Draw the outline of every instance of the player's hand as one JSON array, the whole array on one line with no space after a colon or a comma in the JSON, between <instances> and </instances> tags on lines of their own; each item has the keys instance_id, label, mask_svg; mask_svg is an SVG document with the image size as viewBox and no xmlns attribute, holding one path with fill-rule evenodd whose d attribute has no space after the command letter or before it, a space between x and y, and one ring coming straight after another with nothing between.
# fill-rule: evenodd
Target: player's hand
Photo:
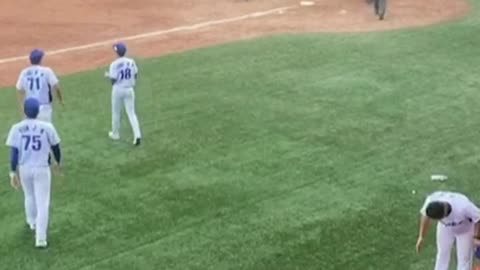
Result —
<instances>
[{"instance_id":1,"label":"player's hand","mask_svg":"<svg viewBox=\"0 0 480 270\"><path fill-rule=\"evenodd\" d=\"M109 71L105 71L104 76L105 78L109 78Z\"/></svg>"},{"instance_id":2,"label":"player's hand","mask_svg":"<svg viewBox=\"0 0 480 270\"><path fill-rule=\"evenodd\" d=\"M17 174L13 174L11 175L10 176L10 183L13 188L17 190L20 188L20 182L18 177Z\"/></svg>"},{"instance_id":3,"label":"player's hand","mask_svg":"<svg viewBox=\"0 0 480 270\"><path fill-rule=\"evenodd\" d=\"M417 254L420 253L421 250L423 246L424 240L422 237L419 237L417 240L416 246L416 250Z\"/></svg>"},{"instance_id":4,"label":"player's hand","mask_svg":"<svg viewBox=\"0 0 480 270\"><path fill-rule=\"evenodd\" d=\"M480 239L476 238L474 238L474 246L479 247L480 247Z\"/></svg>"},{"instance_id":5,"label":"player's hand","mask_svg":"<svg viewBox=\"0 0 480 270\"><path fill-rule=\"evenodd\" d=\"M60 164L54 164L53 167L54 172L56 175L63 176L63 172L62 165Z\"/></svg>"}]
</instances>

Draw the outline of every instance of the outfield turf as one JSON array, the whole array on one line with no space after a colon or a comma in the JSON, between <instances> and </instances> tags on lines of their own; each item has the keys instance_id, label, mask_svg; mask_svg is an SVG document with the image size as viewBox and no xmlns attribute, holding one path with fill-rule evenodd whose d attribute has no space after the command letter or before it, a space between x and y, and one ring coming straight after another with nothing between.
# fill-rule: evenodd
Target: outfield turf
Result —
<instances>
[{"instance_id":1,"label":"outfield turf","mask_svg":"<svg viewBox=\"0 0 480 270\"><path fill-rule=\"evenodd\" d=\"M33 236L24 229L22 194L9 189L8 181L8 148L1 148L0 155L4 157L0 167L4 180L0 193L0 269L15 270L118 269L224 270L339 269L382 270L432 269L434 255L434 234L432 230L424 253L418 257L415 253L419 209L426 194L439 188L466 192L480 204L478 171L480 158L480 44L478 11L463 21L410 31L347 35L286 35L197 50L139 62L141 75L137 91L138 112L145 139L140 149L131 147L131 131L124 116L122 142L110 142L107 135L110 125L110 87L103 79L103 69L62 78L67 106L56 110L55 123L63 140L65 163L65 178L55 178L51 215L50 249L43 251L33 249ZM6 136L9 126L19 119L13 88L0 92L0 133ZM445 183L431 183L428 176L433 173L447 173L451 178Z\"/></svg>"}]
</instances>

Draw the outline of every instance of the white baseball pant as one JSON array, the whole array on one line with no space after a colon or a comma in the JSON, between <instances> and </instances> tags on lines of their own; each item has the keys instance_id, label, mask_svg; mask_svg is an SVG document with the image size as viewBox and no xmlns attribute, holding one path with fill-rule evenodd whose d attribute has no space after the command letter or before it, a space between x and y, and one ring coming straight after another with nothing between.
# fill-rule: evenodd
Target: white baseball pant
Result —
<instances>
[{"instance_id":1,"label":"white baseball pant","mask_svg":"<svg viewBox=\"0 0 480 270\"><path fill-rule=\"evenodd\" d=\"M40 105L39 109L39 113L37 117L38 120L46 121L47 122L52 123L52 119L53 109L51 104L43 104L45 105Z\"/></svg>"},{"instance_id":2,"label":"white baseball pant","mask_svg":"<svg viewBox=\"0 0 480 270\"><path fill-rule=\"evenodd\" d=\"M468 228L464 233L458 234L454 233L450 228L438 222L437 227L436 239L437 243L437 253L436 257L435 270L448 270L449 268L451 254L451 250L454 242L456 241L457 259L457 270L471 270L472 268L473 253L474 223L467 224Z\"/></svg>"},{"instance_id":3,"label":"white baseball pant","mask_svg":"<svg viewBox=\"0 0 480 270\"><path fill-rule=\"evenodd\" d=\"M49 219L50 196L51 186L51 174L50 167L35 167L19 166L19 174L22 188L24 195L25 210L27 223L31 226L35 228L35 234L36 240L47 240L47 234Z\"/></svg>"},{"instance_id":4,"label":"white baseball pant","mask_svg":"<svg viewBox=\"0 0 480 270\"><path fill-rule=\"evenodd\" d=\"M141 134L138 119L135 110L135 93L133 88L129 88L113 87L112 94L112 133L118 137L120 130L122 102L125 109L135 138L141 138Z\"/></svg>"}]
</instances>

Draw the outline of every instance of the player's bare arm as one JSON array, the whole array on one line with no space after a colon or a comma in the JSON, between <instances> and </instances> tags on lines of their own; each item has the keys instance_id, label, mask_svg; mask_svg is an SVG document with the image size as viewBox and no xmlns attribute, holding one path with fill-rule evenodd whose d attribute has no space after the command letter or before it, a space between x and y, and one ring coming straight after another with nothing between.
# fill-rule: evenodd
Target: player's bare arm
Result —
<instances>
[{"instance_id":1,"label":"player's bare arm","mask_svg":"<svg viewBox=\"0 0 480 270\"><path fill-rule=\"evenodd\" d=\"M474 243L476 246L480 246L480 222L476 222L478 223L475 223L474 230Z\"/></svg>"},{"instance_id":2,"label":"player's bare arm","mask_svg":"<svg viewBox=\"0 0 480 270\"><path fill-rule=\"evenodd\" d=\"M469 208L467 208L467 216L471 221L475 223L474 226L474 235L473 233L474 239L474 243L476 246L480 246L480 210L472 201L469 205Z\"/></svg>"},{"instance_id":3,"label":"player's bare arm","mask_svg":"<svg viewBox=\"0 0 480 270\"><path fill-rule=\"evenodd\" d=\"M424 240L428 232L429 227L431 222L430 218L427 217L422 215L420 219L420 225L416 248L418 254L421 250L424 242Z\"/></svg>"},{"instance_id":4,"label":"player's bare arm","mask_svg":"<svg viewBox=\"0 0 480 270\"><path fill-rule=\"evenodd\" d=\"M20 182L18 178L18 176L15 172L15 174L11 174L10 177L10 184L14 189L19 190L20 188Z\"/></svg>"},{"instance_id":5,"label":"player's bare arm","mask_svg":"<svg viewBox=\"0 0 480 270\"><path fill-rule=\"evenodd\" d=\"M115 84L117 80L114 78L112 78L109 71L106 71L104 76L110 81L111 85L114 85Z\"/></svg>"},{"instance_id":6,"label":"player's bare arm","mask_svg":"<svg viewBox=\"0 0 480 270\"><path fill-rule=\"evenodd\" d=\"M20 115L24 116L23 115L23 111L24 111L23 105L25 98L25 92L22 88L22 90L17 91L17 97L19 105L19 109Z\"/></svg>"},{"instance_id":7,"label":"player's bare arm","mask_svg":"<svg viewBox=\"0 0 480 270\"><path fill-rule=\"evenodd\" d=\"M51 146L51 148L55 161L54 167L54 171L59 175L62 175L62 166L61 151L60 144L56 144L56 145Z\"/></svg>"},{"instance_id":8,"label":"player's bare arm","mask_svg":"<svg viewBox=\"0 0 480 270\"><path fill-rule=\"evenodd\" d=\"M59 102L62 106L64 106L64 102L62 89L61 88L59 84L55 84L53 87L55 93Z\"/></svg>"},{"instance_id":9,"label":"player's bare arm","mask_svg":"<svg viewBox=\"0 0 480 270\"><path fill-rule=\"evenodd\" d=\"M13 188L17 190L20 188L20 183L18 177L17 169L19 160L19 151L17 147L12 146L10 152L10 174L9 172L10 179L10 183Z\"/></svg>"},{"instance_id":10,"label":"player's bare arm","mask_svg":"<svg viewBox=\"0 0 480 270\"><path fill-rule=\"evenodd\" d=\"M19 180L17 171L11 171L9 175L10 177L10 184L13 188L17 190L19 189L21 185Z\"/></svg>"},{"instance_id":11,"label":"player's bare arm","mask_svg":"<svg viewBox=\"0 0 480 270\"><path fill-rule=\"evenodd\" d=\"M110 66L109 70L105 71L104 77L108 79L110 81L111 85L114 85L115 84L117 80L116 81L116 77L113 76L113 66Z\"/></svg>"}]
</instances>

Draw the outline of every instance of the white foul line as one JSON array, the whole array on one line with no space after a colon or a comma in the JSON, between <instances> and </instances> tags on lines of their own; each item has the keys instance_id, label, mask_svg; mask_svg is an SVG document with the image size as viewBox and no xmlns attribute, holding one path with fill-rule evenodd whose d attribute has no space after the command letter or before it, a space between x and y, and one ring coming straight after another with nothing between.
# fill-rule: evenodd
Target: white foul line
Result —
<instances>
[{"instance_id":1,"label":"white foul line","mask_svg":"<svg viewBox=\"0 0 480 270\"><path fill-rule=\"evenodd\" d=\"M155 37L182 31L193 30L210 26L236 22L252 18L256 18L266 16L277 13L281 13L287 10L296 8L299 6L286 6L259 12L256 12L236 17L208 21L196 24L176 27L169 29L145 33L124 37L97 42L93 43L56 50L48 51L44 54L49 55L53 55L62 54L70 52L78 51L111 45L119 40L124 41L144 39L148 38ZM14 57L0 59L0 64L19 61L28 59L28 56L18 56Z\"/></svg>"}]
</instances>

